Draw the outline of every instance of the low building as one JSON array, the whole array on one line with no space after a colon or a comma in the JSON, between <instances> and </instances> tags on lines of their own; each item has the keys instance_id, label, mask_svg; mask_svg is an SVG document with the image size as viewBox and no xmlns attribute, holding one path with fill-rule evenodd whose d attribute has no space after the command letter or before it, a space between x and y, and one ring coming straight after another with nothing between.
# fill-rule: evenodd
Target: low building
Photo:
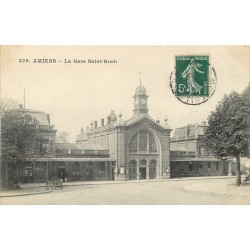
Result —
<instances>
[{"instance_id":1,"label":"low building","mask_svg":"<svg viewBox=\"0 0 250 250\"><path fill-rule=\"evenodd\" d=\"M46 161L45 159L40 159L35 162L45 165L49 164L48 165L48 179L59 178L65 181L75 181L98 180L111 180L115 178L112 174L112 168L115 164L115 159L110 158L108 150L104 150L100 145L96 145L92 144L83 146L75 143L55 143L56 151L56 157L50 158Z\"/></svg>"},{"instance_id":2,"label":"low building","mask_svg":"<svg viewBox=\"0 0 250 250\"><path fill-rule=\"evenodd\" d=\"M177 177L200 176L214 176L231 175L231 170L232 160L228 160L222 161L216 158L207 151L202 144L202 138L204 138L204 133L207 126L205 121L201 124L189 124L186 126L175 129L173 136L170 141L171 170L171 178Z\"/></svg>"}]
</instances>

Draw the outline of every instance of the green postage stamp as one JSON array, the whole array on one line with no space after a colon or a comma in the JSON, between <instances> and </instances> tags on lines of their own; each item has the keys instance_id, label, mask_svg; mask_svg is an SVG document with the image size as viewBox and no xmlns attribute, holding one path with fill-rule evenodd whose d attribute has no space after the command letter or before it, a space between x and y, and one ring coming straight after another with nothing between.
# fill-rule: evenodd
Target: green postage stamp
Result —
<instances>
[{"instance_id":1,"label":"green postage stamp","mask_svg":"<svg viewBox=\"0 0 250 250\"><path fill-rule=\"evenodd\" d=\"M208 84L209 78L209 56L176 56L176 91L177 89L176 96L186 96L188 95L193 96L208 96L209 92Z\"/></svg>"},{"instance_id":2,"label":"green postage stamp","mask_svg":"<svg viewBox=\"0 0 250 250\"><path fill-rule=\"evenodd\" d=\"M181 101L187 104L196 105L204 102L208 100L212 95L215 89L216 79L216 74L213 68L211 67L209 55L183 55L179 56L175 56L175 74L172 73L170 77L170 82L172 90L176 97Z\"/></svg>"}]
</instances>

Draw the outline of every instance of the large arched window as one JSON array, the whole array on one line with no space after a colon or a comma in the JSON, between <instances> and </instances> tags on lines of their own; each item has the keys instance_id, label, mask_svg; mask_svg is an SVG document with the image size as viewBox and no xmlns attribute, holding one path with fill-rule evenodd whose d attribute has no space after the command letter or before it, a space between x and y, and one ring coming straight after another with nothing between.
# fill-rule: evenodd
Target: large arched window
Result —
<instances>
[{"instance_id":1,"label":"large arched window","mask_svg":"<svg viewBox=\"0 0 250 250\"><path fill-rule=\"evenodd\" d=\"M154 153L158 151L158 149L156 141L154 135L146 131L141 131L134 135L133 136L130 141L129 144L129 152L133 153L142 153L140 152L147 153Z\"/></svg>"},{"instance_id":2,"label":"large arched window","mask_svg":"<svg viewBox=\"0 0 250 250\"><path fill-rule=\"evenodd\" d=\"M157 147L155 139L153 135L151 134L149 134L149 151L152 152L157 152Z\"/></svg>"}]
</instances>

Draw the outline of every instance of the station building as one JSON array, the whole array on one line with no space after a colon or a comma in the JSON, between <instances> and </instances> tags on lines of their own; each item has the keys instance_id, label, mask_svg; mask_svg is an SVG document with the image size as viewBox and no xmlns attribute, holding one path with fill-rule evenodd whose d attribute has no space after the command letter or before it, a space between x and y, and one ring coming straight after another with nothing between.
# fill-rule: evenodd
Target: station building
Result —
<instances>
[{"instance_id":1,"label":"station building","mask_svg":"<svg viewBox=\"0 0 250 250\"><path fill-rule=\"evenodd\" d=\"M56 129L50 125L50 117L43 112L23 109L23 112L29 112L38 122L38 133L44 133L44 139L41 143L40 151L34 157L32 161L28 161L24 166L20 166L17 174L19 182L45 182L47 178L61 178L66 181L103 180L129 180L170 178L170 134L171 130L168 125L166 119L164 125L153 119L148 113L148 107L147 103L148 97L144 86L141 84L135 89L133 116L127 120L123 120L121 113L116 115L113 109L106 119L101 119L99 127L97 121L91 122L90 127L85 130L81 129L81 133L77 136L76 143L55 143Z\"/></svg>"},{"instance_id":2,"label":"station building","mask_svg":"<svg viewBox=\"0 0 250 250\"><path fill-rule=\"evenodd\" d=\"M41 144L38 151L32 160L27 161L24 165L18 167L16 171L17 178L20 183L39 182L46 182L47 179L60 178L66 181L114 180L162 179L179 177L198 176L227 175L231 173L231 160L220 161L206 151L202 145L201 140L204 136L204 132L207 126L205 123L199 124L191 124L176 129L171 139L170 138L171 129L169 127L166 118L163 124L153 119L148 113L148 96L145 88L141 83L136 89L133 98L134 105L133 116L129 119L123 120L121 113L117 114L112 110L106 119L102 118L99 125L97 121L90 122L90 126L85 129L81 129L75 143L55 143L56 131L54 125L50 125L50 116L44 112L25 109L21 109L22 112L29 113L31 117L37 121L37 130L43 139L39 143Z\"/></svg>"},{"instance_id":3,"label":"station building","mask_svg":"<svg viewBox=\"0 0 250 250\"><path fill-rule=\"evenodd\" d=\"M115 163L112 167L111 173L112 172L115 180L127 180L150 179L155 179L170 178L170 134L171 130L168 125L166 119L164 124L161 124L153 119L148 113L148 107L147 102L148 96L145 87L141 84L136 88L133 100L134 98L134 105L133 116L127 120L123 120L121 113L116 115L113 109L106 120L102 118L99 127L97 121L91 122L91 127L81 131L76 140L77 144L83 146L94 144L100 145L105 150L109 151L109 157L113 159Z\"/></svg>"},{"instance_id":4,"label":"station building","mask_svg":"<svg viewBox=\"0 0 250 250\"><path fill-rule=\"evenodd\" d=\"M216 158L206 150L203 145L202 140L204 137L204 133L207 126L205 121L204 123L198 124L189 124L185 126L175 129L174 133L170 141L171 168L171 178L179 177L198 176L216 176L231 175L232 167L232 160L228 160L222 161Z\"/></svg>"}]
</instances>

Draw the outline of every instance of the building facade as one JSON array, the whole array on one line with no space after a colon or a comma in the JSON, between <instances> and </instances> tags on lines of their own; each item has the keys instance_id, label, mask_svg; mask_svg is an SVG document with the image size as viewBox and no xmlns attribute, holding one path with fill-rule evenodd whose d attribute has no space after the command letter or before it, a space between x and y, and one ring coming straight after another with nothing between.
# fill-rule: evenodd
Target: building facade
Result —
<instances>
[{"instance_id":1,"label":"building facade","mask_svg":"<svg viewBox=\"0 0 250 250\"><path fill-rule=\"evenodd\" d=\"M220 161L206 151L201 143L204 136L204 132L207 126L205 123L199 124L191 124L176 129L171 139L170 138L171 129L169 127L166 118L163 124L154 120L148 113L148 96L145 87L140 84L136 89L133 98L134 105L133 116L127 120L123 120L121 113L117 114L112 110L106 118L101 119L99 126L97 121L91 122L89 127L81 131L77 138L75 143L55 143L56 130L50 123L50 116L43 112L21 108L21 112L30 113L31 119L36 120L37 130L41 138L39 150L32 160L27 161L24 165L19 167L17 173L17 178L20 183L39 182L45 182L49 179L58 178L68 181L116 180L162 179L195 176L218 176L231 174L232 160Z\"/></svg>"},{"instance_id":2,"label":"building facade","mask_svg":"<svg viewBox=\"0 0 250 250\"><path fill-rule=\"evenodd\" d=\"M81 128L81 133L77 136L76 143L55 143L56 130L50 124L50 117L43 112L23 109L22 112L29 112L32 117L36 118L38 129L42 139L40 149L31 161L27 161L25 165L20 167L17 174L18 181L22 183L37 182L45 182L47 179L60 178L66 181L110 180L129 180L170 178L170 130L166 119L164 125L152 119L148 114L147 95L145 87L140 84L135 91L133 116L127 120L122 120L122 114L116 115L113 109L106 119L102 119L99 127L97 121L91 122L89 127L85 131Z\"/></svg>"},{"instance_id":3,"label":"building facade","mask_svg":"<svg viewBox=\"0 0 250 250\"><path fill-rule=\"evenodd\" d=\"M115 165L112 170L116 180L158 179L170 177L170 135L171 129L168 128L167 119L163 125L152 119L148 114L148 107L147 102L148 96L145 87L140 84L135 90L134 101L134 113L132 118L127 120L122 120L122 114L116 115L114 111L112 110L105 123L105 119L101 119L101 123L99 127L97 121L91 122L90 127L87 127L86 131L81 130L81 134L78 135L76 140L77 144L84 146L94 144L100 145L104 149L108 151L111 158L115 159Z\"/></svg>"},{"instance_id":4,"label":"building facade","mask_svg":"<svg viewBox=\"0 0 250 250\"><path fill-rule=\"evenodd\" d=\"M16 177L18 181L22 183L39 182L44 179L40 176L46 176L42 168L36 167L35 163L36 159L51 157L56 157L55 147L56 133L55 126L50 124L50 115L45 113L45 112L34 110L23 108L23 106L19 104L19 112L25 114L25 116L29 118L30 125L35 126L37 135L37 141L34 154L32 160L30 159L18 166L15 170Z\"/></svg>"},{"instance_id":5,"label":"building facade","mask_svg":"<svg viewBox=\"0 0 250 250\"><path fill-rule=\"evenodd\" d=\"M204 133L207 126L205 122L201 124L189 124L186 126L178 128L175 130L170 142L171 168L171 178L177 177L200 176L216 176L229 175L231 174L232 160L227 160L223 161L219 160L212 155L207 151L205 149L202 143L202 139L204 138Z\"/></svg>"}]
</instances>

